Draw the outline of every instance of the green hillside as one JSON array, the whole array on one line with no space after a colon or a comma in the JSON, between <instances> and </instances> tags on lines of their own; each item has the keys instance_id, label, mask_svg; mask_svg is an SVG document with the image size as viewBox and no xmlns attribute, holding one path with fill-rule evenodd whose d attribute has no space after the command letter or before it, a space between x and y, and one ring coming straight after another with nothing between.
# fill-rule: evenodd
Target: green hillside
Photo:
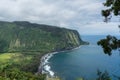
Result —
<instances>
[{"instance_id":1,"label":"green hillside","mask_svg":"<svg viewBox=\"0 0 120 80\"><path fill-rule=\"evenodd\" d=\"M44 80L46 79L46 75L44 74L37 74L39 75L34 74L38 71L38 68L40 64L40 59L44 54L49 52L67 50L72 49L86 43L87 42L82 41L79 34L76 30L72 30L63 28L61 28L54 26L43 25L39 24L31 23L23 21L19 22L18 21L12 22L6 22L0 21L0 80Z\"/></svg>"},{"instance_id":2,"label":"green hillside","mask_svg":"<svg viewBox=\"0 0 120 80\"><path fill-rule=\"evenodd\" d=\"M46 52L57 51L69 49L79 46L80 44L84 44L84 43L81 39L78 32L75 30L73 30L62 28L57 27L53 26L43 25L31 23L23 21L7 22L2 22L1 20L0 25L0 52Z\"/></svg>"}]
</instances>

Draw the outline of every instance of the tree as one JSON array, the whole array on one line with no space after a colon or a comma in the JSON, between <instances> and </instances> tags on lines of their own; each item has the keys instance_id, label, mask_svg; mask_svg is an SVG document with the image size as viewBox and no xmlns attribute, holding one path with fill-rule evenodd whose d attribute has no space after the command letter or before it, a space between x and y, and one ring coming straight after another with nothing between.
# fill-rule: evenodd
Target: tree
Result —
<instances>
[{"instance_id":1,"label":"tree","mask_svg":"<svg viewBox=\"0 0 120 80\"><path fill-rule=\"evenodd\" d=\"M103 21L108 22L112 17L113 16L120 16L120 0L106 0L106 2L102 4L106 7L108 8L104 10L102 10L102 16L105 17L105 20ZM103 39L99 41L98 40L98 45L101 45L103 49L106 54L111 55L112 50L117 50L117 48L120 52L120 39L118 39L114 36L109 35L105 38L107 39ZM117 26L120 28L120 25Z\"/></svg>"},{"instance_id":2,"label":"tree","mask_svg":"<svg viewBox=\"0 0 120 80\"><path fill-rule=\"evenodd\" d=\"M107 71L103 72L102 73L99 69L97 72L98 78L95 80L112 80L110 77L108 72Z\"/></svg>"},{"instance_id":3,"label":"tree","mask_svg":"<svg viewBox=\"0 0 120 80\"><path fill-rule=\"evenodd\" d=\"M0 38L0 52L6 52L7 50L7 46L8 48L7 42L5 40L1 40Z\"/></svg>"},{"instance_id":4,"label":"tree","mask_svg":"<svg viewBox=\"0 0 120 80\"><path fill-rule=\"evenodd\" d=\"M106 17L105 18L105 22L106 22L110 19L112 18L112 14L115 16L120 16L120 0L106 0L106 2L102 4L106 7L108 8L104 10L102 10L102 16Z\"/></svg>"}]
</instances>

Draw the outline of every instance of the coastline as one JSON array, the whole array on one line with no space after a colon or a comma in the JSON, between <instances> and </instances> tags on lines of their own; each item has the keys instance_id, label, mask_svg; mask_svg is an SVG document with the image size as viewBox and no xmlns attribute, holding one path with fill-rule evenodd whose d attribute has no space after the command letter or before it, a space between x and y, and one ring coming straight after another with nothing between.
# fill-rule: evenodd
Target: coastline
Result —
<instances>
[{"instance_id":1,"label":"coastline","mask_svg":"<svg viewBox=\"0 0 120 80\"><path fill-rule=\"evenodd\" d=\"M38 68L38 72L36 73L46 74L50 76L54 76L54 73L50 70L50 66L47 64L49 64L48 60L55 54L59 52L50 52L52 53L48 53L42 56L40 60L40 64Z\"/></svg>"},{"instance_id":2,"label":"coastline","mask_svg":"<svg viewBox=\"0 0 120 80\"><path fill-rule=\"evenodd\" d=\"M80 44L80 46L72 48L73 49L68 49L60 51L48 53L44 55L40 58L40 64L38 68L38 72L37 73L45 74L50 77L55 77L55 75L53 71L52 72L50 65L49 67L49 62L48 61L53 55L61 52L65 52L73 50L78 49L82 46Z\"/></svg>"}]
</instances>

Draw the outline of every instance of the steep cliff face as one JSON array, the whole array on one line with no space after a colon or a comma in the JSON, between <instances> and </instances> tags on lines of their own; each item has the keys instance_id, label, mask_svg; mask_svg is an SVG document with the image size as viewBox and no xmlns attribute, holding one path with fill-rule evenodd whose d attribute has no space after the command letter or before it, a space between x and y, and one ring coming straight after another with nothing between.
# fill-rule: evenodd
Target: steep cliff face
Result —
<instances>
[{"instance_id":1,"label":"steep cliff face","mask_svg":"<svg viewBox=\"0 0 120 80\"><path fill-rule=\"evenodd\" d=\"M14 22L2 22L1 20L0 25L0 52L47 52L63 50L70 49L78 46L85 43L85 42L82 41L79 34L76 30L72 30L63 28L56 27L54 26L43 25L31 23L23 21L19 22L18 21Z\"/></svg>"}]
</instances>

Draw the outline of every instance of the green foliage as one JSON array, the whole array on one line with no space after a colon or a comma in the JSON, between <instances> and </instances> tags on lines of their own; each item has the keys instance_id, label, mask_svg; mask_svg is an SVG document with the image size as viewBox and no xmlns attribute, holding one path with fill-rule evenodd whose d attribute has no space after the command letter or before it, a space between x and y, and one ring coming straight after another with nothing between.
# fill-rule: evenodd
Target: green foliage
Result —
<instances>
[{"instance_id":1,"label":"green foliage","mask_svg":"<svg viewBox=\"0 0 120 80\"><path fill-rule=\"evenodd\" d=\"M47 76L46 79L47 80L63 80L61 79L60 78L56 76L57 77L51 77Z\"/></svg>"},{"instance_id":2,"label":"green foliage","mask_svg":"<svg viewBox=\"0 0 120 80\"><path fill-rule=\"evenodd\" d=\"M106 0L106 3L105 1L104 6L109 7L107 9L103 10L102 9L102 14L105 18L105 22L106 22L110 19L112 15L111 16L112 13L116 16L120 15L120 0Z\"/></svg>"},{"instance_id":3,"label":"green foliage","mask_svg":"<svg viewBox=\"0 0 120 80\"><path fill-rule=\"evenodd\" d=\"M109 75L107 71L106 71L102 73L102 72L98 70L97 72L98 78L95 80L112 80Z\"/></svg>"},{"instance_id":4,"label":"green foliage","mask_svg":"<svg viewBox=\"0 0 120 80\"><path fill-rule=\"evenodd\" d=\"M79 78L76 80L86 80L83 78Z\"/></svg>"},{"instance_id":5,"label":"green foliage","mask_svg":"<svg viewBox=\"0 0 120 80\"><path fill-rule=\"evenodd\" d=\"M46 75L34 75L35 72L37 72L40 61L41 56L48 52L65 50L74 48L82 44L86 44L81 39L78 32L74 30L64 29L66 28L60 28L53 26L43 25L35 24L23 21L19 22L18 21L14 22L2 22L1 20L0 25L0 52L10 52L12 53L1 54L0 57L0 80L45 80ZM58 79L57 77L56 79ZM15 53L16 52L18 53Z\"/></svg>"},{"instance_id":6,"label":"green foliage","mask_svg":"<svg viewBox=\"0 0 120 80\"><path fill-rule=\"evenodd\" d=\"M108 8L104 10L102 10L102 16L106 17L105 18L105 22L108 22L109 18L110 20L112 16L111 14L114 14L114 16L120 16L120 0L106 0L106 2L104 4L105 8L106 7ZM115 38L117 37L111 36L107 36L106 39L101 39L103 40L98 41L98 45L101 45L103 49L106 54L111 55L112 53L111 54L112 50L114 50L118 49L120 52L120 39ZM120 24L118 27L120 28Z\"/></svg>"},{"instance_id":7,"label":"green foliage","mask_svg":"<svg viewBox=\"0 0 120 80\"><path fill-rule=\"evenodd\" d=\"M4 52L7 51L8 47L8 43L4 40L0 40L0 52Z\"/></svg>"},{"instance_id":8,"label":"green foliage","mask_svg":"<svg viewBox=\"0 0 120 80\"><path fill-rule=\"evenodd\" d=\"M4 40L5 41L0 42L0 46L2 50L0 51L5 51L7 50L9 52L39 52L44 53L53 51L69 49L79 46L81 44L82 44L86 43L81 40L78 32L74 30L64 29L66 28L61 28L53 26L43 25L35 24L27 22L19 22L15 21L17 22L0 22L0 39Z\"/></svg>"},{"instance_id":9,"label":"green foliage","mask_svg":"<svg viewBox=\"0 0 120 80\"><path fill-rule=\"evenodd\" d=\"M39 64L40 64L40 59L41 55L37 53L3 53L5 54L0 54L0 80L15 80L13 79L18 80L44 80L46 76L41 74L35 75L34 76L35 72L37 72Z\"/></svg>"},{"instance_id":10,"label":"green foliage","mask_svg":"<svg viewBox=\"0 0 120 80\"><path fill-rule=\"evenodd\" d=\"M119 41L116 37L108 35L106 38L107 39L103 39L99 41L98 40L98 45L101 45L103 49L106 54L111 55L111 51L114 50L118 49L119 47L120 49L120 39Z\"/></svg>"},{"instance_id":11,"label":"green foliage","mask_svg":"<svg viewBox=\"0 0 120 80\"><path fill-rule=\"evenodd\" d=\"M78 32L77 31L63 28L55 27L56 26L41 25L27 22L23 21L19 22L18 21L14 22L4 22L0 21L0 52L8 52L10 53L2 54L0 56L0 80L45 80L45 75L34 75L35 72L37 72L39 64L40 64L40 59L44 54L49 52L65 50L74 48L82 44L86 44L81 39Z\"/></svg>"},{"instance_id":12,"label":"green foliage","mask_svg":"<svg viewBox=\"0 0 120 80\"><path fill-rule=\"evenodd\" d=\"M0 72L0 80L45 80L46 75L42 75L42 74L35 75L29 72L25 72L18 70L20 69L14 68L12 69L8 70L10 69L8 69L3 72Z\"/></svg>"}]
</instances>

